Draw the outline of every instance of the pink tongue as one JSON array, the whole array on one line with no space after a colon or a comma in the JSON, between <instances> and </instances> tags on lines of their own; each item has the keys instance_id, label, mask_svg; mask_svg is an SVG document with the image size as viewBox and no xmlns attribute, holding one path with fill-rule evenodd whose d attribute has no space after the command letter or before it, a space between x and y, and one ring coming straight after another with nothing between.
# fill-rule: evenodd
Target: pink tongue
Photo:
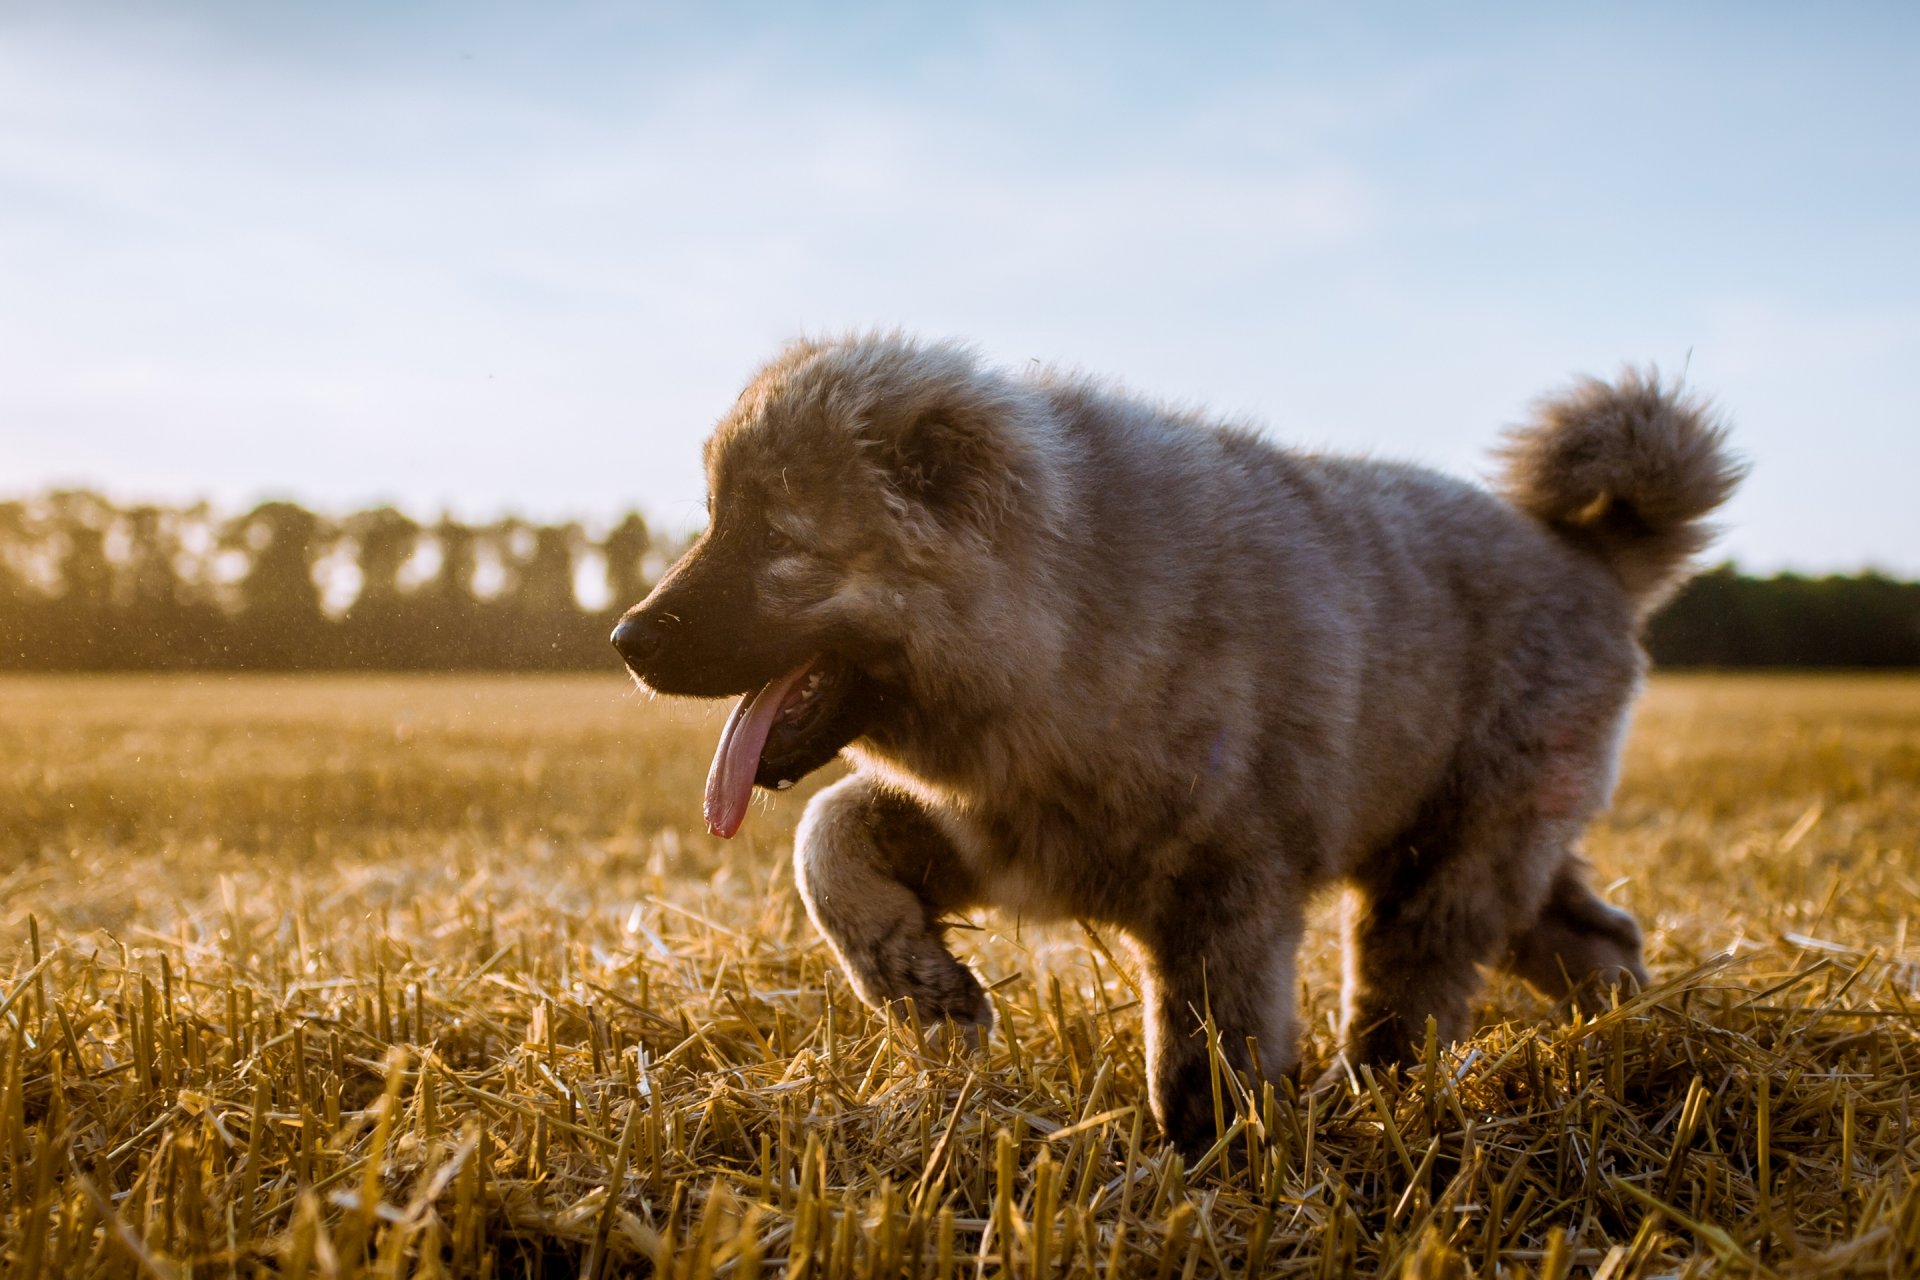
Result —
<instances>
[{"instance_id":1,"label":"pink tongue","mask_svg":"<svg viewBox=\"0 0 1920 1280\"><path fill-rule=\"evenodd\" d=\"M811 668L811 661L742 698L733 710L723 730L707 781L703 810L711 834L730 839L740 828L750 803L754 779L770 730L792 689Z\"/></svg>"}]
</instances>

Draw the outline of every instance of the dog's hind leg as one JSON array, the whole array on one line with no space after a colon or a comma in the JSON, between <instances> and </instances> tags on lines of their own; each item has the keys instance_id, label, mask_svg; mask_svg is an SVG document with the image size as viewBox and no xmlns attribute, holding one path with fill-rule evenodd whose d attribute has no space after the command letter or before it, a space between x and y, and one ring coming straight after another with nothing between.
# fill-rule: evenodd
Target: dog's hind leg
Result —
<instances>
[{"instance_id":1,"label":"dog's hind leg","mask_svg":"<svg viewBox=\"0 0 1920 1280\"><path fill-rule=\"evenodd\" d=\"M1356 874L1346 917L1342 1050L1359 1061L1386 1062L1404 1059L1423 1045L1428 1018L1433 1018L1441 1045L1465 1037L1469 1031L1469 1001L1480 982L1477 966L1497 959L1512 936L1539 918L1554 874L1578 825L1565 820L1542 820L1530 804L1503 805L1484 795L1430 815Z\"/></svg>"},{"instance_id":2,"label":"dog's hind leg","mask_svg":"<svg viewBox=\"0 0 1920 1280\"><path fill-rule=\"evenodd\" d=\"M992 1022L991 1005L979 981L945 946L941 916L974 903L976 888L962 858L929 815L910 799L884 789L857 773L821 791L809 803L795 837L795 877L810 916L845 969L861 999L877 1009L912 1000L921 1018L950 1019L974 1038Z\"/></svg>"},{"instance_id":3,"label":"dog's hind leg","mask_svg":"<svg viewBox=\"0 0 1920 1280\"><path fill-rule=\"evenodd\" d=\"M1583 879L1581 861L1570 854L1561 863L1539 916L1511 939L1502 965L1547 995L1569 1001L1602 994L1611 986L1645 986L1649 980L1642 959L1642 933L1630 913L1602 901Z\"/></svg>"}]
</instances>

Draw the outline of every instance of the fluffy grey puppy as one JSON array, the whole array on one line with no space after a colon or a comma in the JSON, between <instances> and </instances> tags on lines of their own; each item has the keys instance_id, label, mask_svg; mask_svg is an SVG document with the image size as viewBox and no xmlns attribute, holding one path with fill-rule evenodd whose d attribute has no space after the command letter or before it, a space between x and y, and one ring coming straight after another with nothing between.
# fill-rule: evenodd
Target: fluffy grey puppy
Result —
<instances>
[{"instance_id":1,"label":"fluffy grey puppy","mask_svg":"<svg viewBox=\"0 0 1920 1280\"><path fill-rule=\"evenodd\" d=\"M778 789L844 751L855 771L811 800L796 837L796 875L812 917L865 1000L986 1028L992 1011L980 984L943 942L943 919L976 905L1099 922L1123 932L1141 958L1152 1107L1170 1136L1191 1150L1214 1136L1205 1016L1234 1068L1283 1074L1296 1066L1295 955L1310 894L1333 881L1355 890L1346 930L1345 1044L1361 1060L1403 1056L1434 1018L1443 1042L1466 1035L1477 964L1499 962L1549 993L1645 978L1636 923L1589 890L1574 845L1609 796L1626 717L1644 666L1637 633L1709 538L1701 518L1727 498L1740 477L1708 412L1644 374L1575 384L1508 437L1500 495L1412 466L1287 451L1252 434L1055 372L1019 378L983 366L963 348L881 335L791 345L753 379L706 446L713 519L696 546L618 626L614 641L639 679L663 693L743 697L724 731L705 797L709 826L729 837L745 817L754 784Z\"/></svg>"}]
</instances>

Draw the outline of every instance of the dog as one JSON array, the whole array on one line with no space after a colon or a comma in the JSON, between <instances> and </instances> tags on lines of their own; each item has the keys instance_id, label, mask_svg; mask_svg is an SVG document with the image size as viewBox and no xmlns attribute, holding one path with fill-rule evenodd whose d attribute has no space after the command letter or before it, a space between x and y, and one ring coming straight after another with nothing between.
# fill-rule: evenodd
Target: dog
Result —
<instances>
[{"instance_id":1,"label":"dog","mask_svg":"<svg viewBox=\"0 0 1920 1280\"><path fill-rule=\"evenodd\" d=\"M1239 1072L1281 1075L1298 1069L1295 957L1308 898L1325 884L1347 883L1342 1051L1361 1061L1392 1062L1424 1044L1430 1019L1443 1043L1465 1037L1480 964L1499 964L1559 998L1646 979L1637 924L1588 888L1576 841L1610 796L1627 716L1647 664L1637 636L1712 536L1703 521L1743 475L1710 408L1645 372L1575 383L1507 437L1497 493L1409 465L1289 451L1246 429L1157 405L1080 375L996 372L963 347L880 334L793 343L755 375L705 445L711 520L694 546L618 624L612 640L637 680L662 694L739 698L713 759L703 810L714 835L733 836L757 786L780 790L844 752L854 769L810 800L795 837L795 873L810 916L867 1004L905 1003L980 1035L992 1024L988 995L943 941L943 921L979 905L1110 925L1130 942L1141 968L1150 1105L1165 1134L1190 1153L1215 1141L1209 1044Z\"/></svg>"}]
</instances>

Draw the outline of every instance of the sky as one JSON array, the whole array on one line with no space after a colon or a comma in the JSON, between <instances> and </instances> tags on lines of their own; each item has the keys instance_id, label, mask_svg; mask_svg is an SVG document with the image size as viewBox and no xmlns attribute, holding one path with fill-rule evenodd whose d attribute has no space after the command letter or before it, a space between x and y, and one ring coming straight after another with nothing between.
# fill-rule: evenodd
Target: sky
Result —
<instances>
[{"instance_id":1,"label":"sky","mask_svg":"<svg viewBox=\"0 0 1920 1280\"><path fill-rule=\"evenodd\" d=\"M387 501L420 513L607 519L630 506L679 531L701 518L700 442L756 365L792 336L881 327L971 342L994 363L1078 366L1154 397L1259 423L1285 444L1406 458L1481 477L1497 433L1568 377L1650 362L1715 400L1753 468L1716 551L1754 570L1920 572L1920 14L1912 4L993 5L195 3L0 0L0 495L82 484L120 496L241 504L286 495L334 512Z\"/></svg>"}]
</instances>

